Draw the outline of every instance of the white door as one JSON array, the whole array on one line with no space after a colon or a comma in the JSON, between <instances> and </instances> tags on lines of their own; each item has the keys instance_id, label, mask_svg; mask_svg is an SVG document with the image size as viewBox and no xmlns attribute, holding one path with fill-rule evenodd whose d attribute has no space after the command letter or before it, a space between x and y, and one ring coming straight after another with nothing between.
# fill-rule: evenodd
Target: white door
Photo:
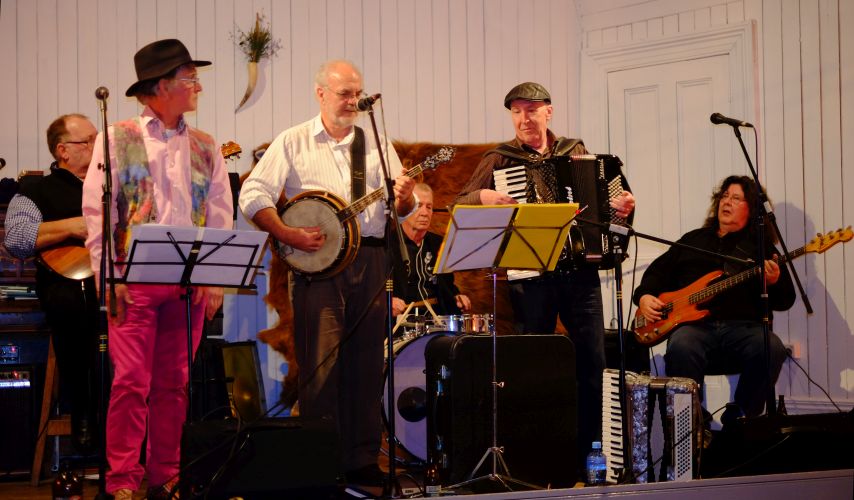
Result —
<instances>
[{"instance_id":1,"label":"white door","mask_svg":"<svg viewBox=\"0 0 854 500\"><path fill-rule=\"evenodd\" d=\"M608 135L610 151L624 160L624 169L638 203L633 226L636 231L674 241L684 233L701 225L706 216L712 190L723 178L732 173L748 173L740 148L730 126L713 125L708 118L715 111L729 116L732 99L730 75L730 55L717 55L688 60L611 72L607 74L608 108ZM643 270L656 257L666 250L666 245L639 239L638 264L634 283L639 283ZM707 383L707 403L712 411L731 399L726 379L709 377ZM628 311L632 290L631 275L635 250L633 242L629 250L631 258L624 263L624 310ZM664 367L660 357L664 349L664 344L655 349L659 374L663 374ZM753 137L743 137L750 145ZM609 291L612 284L606 281Z\"/></svg>"},{"instance_id":2,"label":"white door","mask_svg":"<svg viewBox=\"0 0 854 500\"><path fill-rule=\"evenodd\" d=\"M712 188L725 176L733 171L733 136L729 126L716 126L710 123L709 116L714 112L728 113L731 98L728 55L721 55L690 60L608 73L608 126L610 151L623 159L625 171L637 201L637 210L633 226L637 231L668 239L678 238L681 234L700 225L705 217ZM640 241L639 257L645 259L654 258L665 248L660 244Z\"/></svg>"}]
</instances>

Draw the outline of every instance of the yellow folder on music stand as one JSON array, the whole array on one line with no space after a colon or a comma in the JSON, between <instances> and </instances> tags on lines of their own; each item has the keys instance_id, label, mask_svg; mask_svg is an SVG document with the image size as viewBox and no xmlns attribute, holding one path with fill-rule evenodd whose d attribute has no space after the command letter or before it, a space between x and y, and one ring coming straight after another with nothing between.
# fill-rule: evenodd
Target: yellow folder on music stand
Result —
<instances>
[{"instance_id":1,"label":"yellow folder on music stand","mask_svg":"<svg viewBox=\"0 0 854 500\"><path fill-rule=\"evenodd\" d=\"M570 225L578 209L578 204L572 203L549 204L491 205L458 205L453 208L446 235L440 248L434 272L442 273L485 268L498 268L554 270L566 240Z\"/></svg>"}]
</instances>

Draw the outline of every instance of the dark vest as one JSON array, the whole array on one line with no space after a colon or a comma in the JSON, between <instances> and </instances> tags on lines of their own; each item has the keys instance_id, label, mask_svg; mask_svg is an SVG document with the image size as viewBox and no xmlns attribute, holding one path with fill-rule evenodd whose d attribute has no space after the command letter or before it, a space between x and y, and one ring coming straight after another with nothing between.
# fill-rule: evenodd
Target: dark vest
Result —
<instances>
[{"instance_id":1,"label":"dark vest","mask_svg":"<svg viewBox=\"0 0 854 500\"><path fill-rule=\"evenodd\" d=\"M20 185L19 194L27 197L37 206L41 213L44 222L48 222L82 215L82 199L83 181L67 170L52 165L50 174L44 177L27 180ZM60 281L75 282L50 271L37 261L37 289ZM73 239L65 243L83 246L82 240Z\"/></svg>"},{"instance_id":2,"label":"dark vest","mask_svg":"<svg viewBox=\"0 0 854 500\"><path fill-rule=\"evenodd\" d=\"M42 213L43 221L48 222L82 215L82 199L83 181L66 169L52 167L49 175L22 184L19 193L32 200Z\"/></svg>"}]
</instances>

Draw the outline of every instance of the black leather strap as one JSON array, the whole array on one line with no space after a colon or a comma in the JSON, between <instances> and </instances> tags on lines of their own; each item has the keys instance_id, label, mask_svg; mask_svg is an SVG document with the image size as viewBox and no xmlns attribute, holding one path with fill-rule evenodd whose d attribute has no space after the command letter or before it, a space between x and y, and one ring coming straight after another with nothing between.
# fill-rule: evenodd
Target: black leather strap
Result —
<instances>
[{"instance_id":1,"label":"black leather strap","mask_svg":"<svg viewBox=\"0 0 854 500\"><path fill-rule=\"evenodd\" d=\"M352 196L351 201L355 201L363 197L366 191L365 172L366 152L364 131L356 125L355 130L355 136L350 148L351 164L351 192Z\"/></svg>"}]
</instances>

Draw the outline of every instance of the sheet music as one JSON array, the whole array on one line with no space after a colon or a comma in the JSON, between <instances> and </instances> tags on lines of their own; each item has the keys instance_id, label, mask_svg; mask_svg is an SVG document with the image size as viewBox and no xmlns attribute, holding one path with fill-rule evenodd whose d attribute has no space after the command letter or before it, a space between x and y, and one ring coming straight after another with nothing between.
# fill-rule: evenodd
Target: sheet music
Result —
<instances>
[{"instance_id":1,"label":"sheet music","mask_svg":"<svg viewBox=\"0 0 854 500\"><path fill-rule=\"evenodd\" d=\"M459 205L454 208L446 236L440 249L434 273L446 273L465 270L489 268L493 266L503 240L504 233L516 209L514 205L487 206L476 205ZM482 210L489 207L492 210Z\"/></svg>"}]
</instances>

